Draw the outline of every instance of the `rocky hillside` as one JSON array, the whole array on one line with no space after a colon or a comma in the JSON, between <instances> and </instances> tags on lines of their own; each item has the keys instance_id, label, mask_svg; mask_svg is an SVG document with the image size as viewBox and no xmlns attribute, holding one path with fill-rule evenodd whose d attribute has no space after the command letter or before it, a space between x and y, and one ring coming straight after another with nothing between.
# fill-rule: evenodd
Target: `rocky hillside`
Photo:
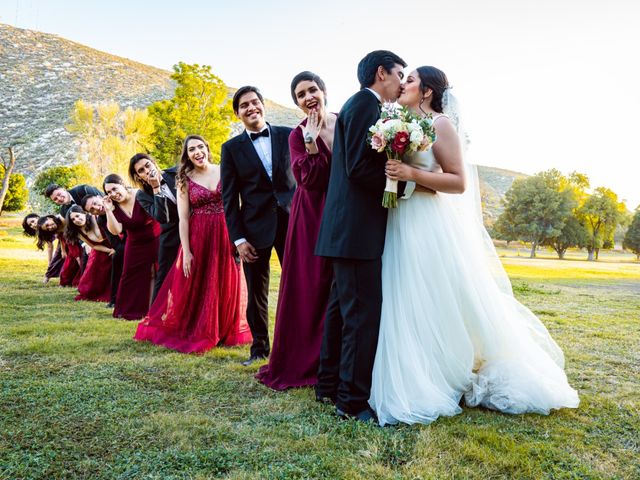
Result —
<instances>
[{"instance_id":1,"label":"rocky hillside","mask_svg":"<svg viewBox=\"0 0 640 480\"><path fill-rule=\"evenodd\" d=\"M515 179L525 177L525 174L508 170L492 167L482 166L478 166L478 173L482 200L485 225L489 226L493 224L503 210L503 206L501 204L501 200Z\"/></svg>"},{"instance_id":2,"label":"rocky hillside","mask_svg":"<svg viewBox=\"0 0 640 480\"><path fill-rule=\"evenodd\" d=\"M74 103L79 99L92 103L106 101L114 101L125 107L143 108L156 101L172 97L175 86L169 72L95 50L57 36L35 31L16 28L0 23L0 136L0 146L20 139L26 142L20 149L17 168L31 178L40 170L49 166L73 163L77 156L72 136L65 130ZM271 122L293 126L299 122L298 111L266 101Z\"/></svg>"},{"instance_id":3,"label":"rocky hillside","mask_svg":"<svg viewBox=\"0 0 640 480\"><path fill-rule=\"evenodd\" d=\"M3 100L0 104L0 143L5 144L18 139L24 140L26 144L20 148L17 169L31 176L38 171L49 166L75 162L76 157L73 139L64 127L69 121L69 114L75 102L80 99L90 102L115 101L123 106L142 107L161 99L169 97L174 88L167 72L98 51L53 35L0 25L0 96Z\"/></svg>"},{"instance_id":4,"label":"rocky hillside","mask_svg":"<svg viewBox=\"0 0 640 480\"><path fill-rule=\"evenodd\" d=\"M143 108L156 101L172 97L175 86L169 72L96 50L54 35L0 24L0 147L19 139L25 143L20 147L17 169L32 180L39 171L50 166L75 163L76 149L72 137L65 129L74 103L79 99L89 102L115 101L123 107ZM500 200L513 181L523 174L489 167L479 167L479 173L486 220L490 225L501 212ZM274 124L295 126L302 116L297 109L288 108L266 100L267 118ZM236 90L230 87L230 95ZM238 124L234 131L241 129Z\"/></svg>"}]
</instances>

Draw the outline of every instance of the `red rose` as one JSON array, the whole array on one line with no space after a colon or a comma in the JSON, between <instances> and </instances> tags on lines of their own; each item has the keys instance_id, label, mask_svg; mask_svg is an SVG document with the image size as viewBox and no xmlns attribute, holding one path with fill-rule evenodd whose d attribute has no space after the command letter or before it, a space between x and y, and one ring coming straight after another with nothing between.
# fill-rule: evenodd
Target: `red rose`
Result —
<instances>
[{"instance_id":1,"label":"red rose","mask_svg":"<svg viewBox=\"0 0 640 480\"><path fill-rule=\"evenodd\" d=\"M391 146L392 150L401 155L403 154L409 143L409 133L402 131L397 133L396 133Z\"/></svg>"}]
</instances>

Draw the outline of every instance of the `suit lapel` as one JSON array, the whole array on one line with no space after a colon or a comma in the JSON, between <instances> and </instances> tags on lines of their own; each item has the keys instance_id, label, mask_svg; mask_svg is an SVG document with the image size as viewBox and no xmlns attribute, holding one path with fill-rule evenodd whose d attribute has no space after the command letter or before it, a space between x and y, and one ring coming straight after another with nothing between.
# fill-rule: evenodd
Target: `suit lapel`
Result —
<instances>
[{"instance_id":1,"label":"suit lapel","mask_svg":"<svg viewBox=\"0 0 640 480\"><path fill-rule=\"evenodd\" d=\"M280 165L280 161L282 154L281 150L282 144L279 132L273 127L269 124L270 128L271 139L272 157L272 178L276 178L276 173Z\"/></svg>"},{"instance_id":2,"label":"suit lapel","mask_svg":"<svg viewBox=\"0 0 640 480\"><path fill-rule=\"evenodd\" d=\"M168 173L162 172L162 177L167 185L173 193L176 189L175 186L175 176Z\"/></svg>"}]
</instances>

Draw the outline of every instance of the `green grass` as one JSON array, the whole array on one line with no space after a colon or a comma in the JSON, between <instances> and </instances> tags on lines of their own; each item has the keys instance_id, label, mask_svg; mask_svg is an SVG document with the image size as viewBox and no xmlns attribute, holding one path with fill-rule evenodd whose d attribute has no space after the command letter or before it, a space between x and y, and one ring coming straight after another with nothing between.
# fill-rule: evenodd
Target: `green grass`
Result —
<instances>
[{"instance_id":1,"label":"green grass","mask_svg":"<svg viewBox=\"0 0 640 480\"><path fill-rule=\"evenodd\" d=\"M247 356L247 348L219 348L200 356L179 354L150 344L131 341L136 323L114 320L102 304L73 302L74 291L40 283L46 261L29 240L19 236L16 222L1 220L0 229L0 478L181 479L229 478L410 479L454 478L458 479L605 479L640 478L640 318L640 263L536 260L506 256L503 260L513 282L516 296L540 316L566 354L569 380L582 396L578 410L563 410L547 416L532 415L510 416L481 409L466 409L458 417L441 419L429 426L378 427L336 420L330 408L314 402L310 388L275 393L252 379L257 367L243 368L238 362ZM275 267L271 296L272 319L278 276Z\"/></svg>"}]
</instances>

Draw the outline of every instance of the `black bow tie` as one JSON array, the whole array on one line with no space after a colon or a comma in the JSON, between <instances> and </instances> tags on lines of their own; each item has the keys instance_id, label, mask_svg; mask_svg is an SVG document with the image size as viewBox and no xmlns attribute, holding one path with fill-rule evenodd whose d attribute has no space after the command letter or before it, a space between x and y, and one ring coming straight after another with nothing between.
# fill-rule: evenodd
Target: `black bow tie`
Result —
<instances>
[{"instance_id":1,"label":"black bow tie","mask_svg":"<svg viewBox=\"0 0 640 480\"><path fill-rule=\"evenodd\" d=\"M250 137L252 141L254 141L260 137L262 136L267 137L269 137L269 130L270 129L266 128L261 131L257 133L250 133Z\"/></svg>"}]
</instances>

